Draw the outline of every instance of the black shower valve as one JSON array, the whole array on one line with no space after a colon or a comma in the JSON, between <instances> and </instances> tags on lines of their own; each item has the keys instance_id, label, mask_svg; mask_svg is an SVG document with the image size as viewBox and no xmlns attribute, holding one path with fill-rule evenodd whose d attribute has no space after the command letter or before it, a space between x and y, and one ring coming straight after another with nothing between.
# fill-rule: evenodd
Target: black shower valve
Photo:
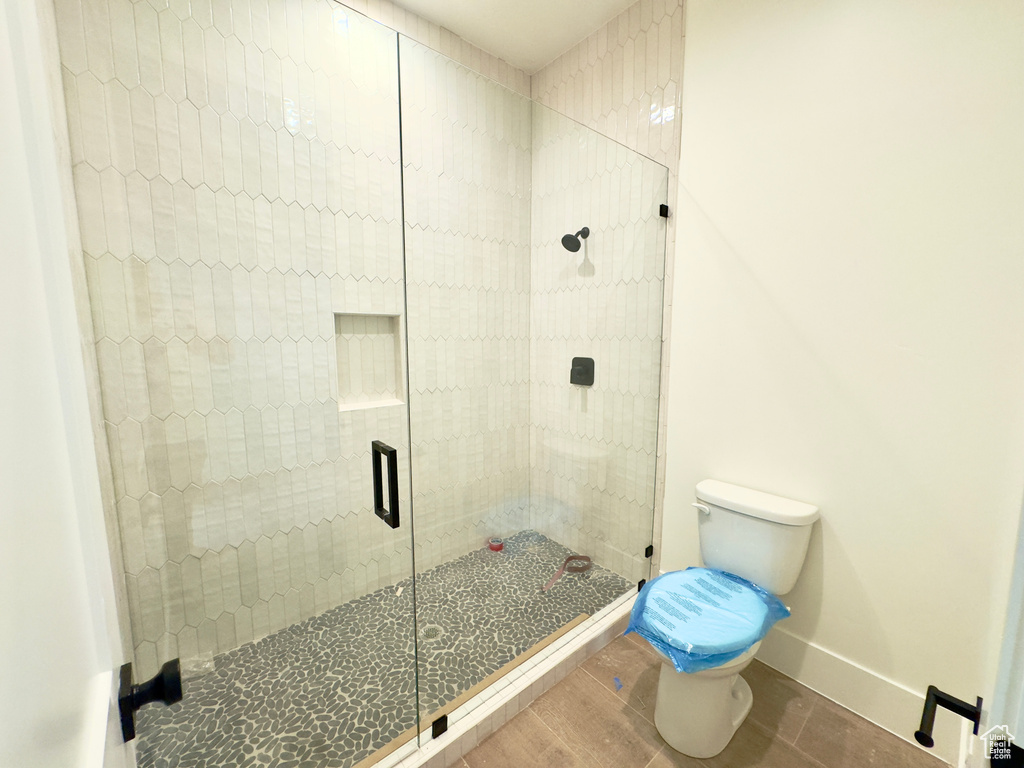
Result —
<instances>
[{"instance_id":1,"label":"black shower valve","mask_svg":"<svg viewBox=\"0 0 1024 768\"><path fill-rule=\"evenodd\" d=\"M147 681L138 685L132 683L132 666L130 662L121 666L120 673L118 702L122 733L125 742L134 739L136 734L135 723L135 712L144 705L159 701L169 705L182 700L182 688L180 659L175 659L165 663L154 677Z\"/></svg>"},{"instance_id":2,"label":"black shower valve","mask_svg":"<svg viewBox=\"0 0 1024 768\"><path fill-rule=\"evenodd\" d=\"M593 358L585 357L574 357L571 364L570 379L570 384L585 386L590 386L594 385L595 365Z\"/></svg>"}]
</instances>

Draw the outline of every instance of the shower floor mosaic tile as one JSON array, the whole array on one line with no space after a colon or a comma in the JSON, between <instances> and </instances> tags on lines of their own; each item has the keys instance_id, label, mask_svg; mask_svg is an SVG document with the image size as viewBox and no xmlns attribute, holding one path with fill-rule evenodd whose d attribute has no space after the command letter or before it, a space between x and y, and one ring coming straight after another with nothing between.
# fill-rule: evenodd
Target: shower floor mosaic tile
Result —
<instances>
[{"instance_id":1,"label":"shower floor mosaic tile","mask_svg":"<svg viewBox=\"0 0 1024 768\"><path fill-rule=\"evenodd\" d=\"M412 579L369 594L262 639L216 657L214 670L184 682L184 701L169 707L149 706L139 711L138 765L142 768L219 768L261 766L280 768L349 768L416 725ZM523 531L506 540L504 552L496 553L483 548L421 574L416 581L420 655L420 708L424 719L583 613L594 613L632 587L623 577L597 565L582 574L565 573L546 594L540 591L571 551L534 531Z\"/></svg>"}]
</instances>

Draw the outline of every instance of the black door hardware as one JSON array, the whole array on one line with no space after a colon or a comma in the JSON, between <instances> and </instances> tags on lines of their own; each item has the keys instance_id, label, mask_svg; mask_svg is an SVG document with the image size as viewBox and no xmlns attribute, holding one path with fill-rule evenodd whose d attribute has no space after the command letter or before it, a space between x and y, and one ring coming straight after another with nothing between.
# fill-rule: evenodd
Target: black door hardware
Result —
<instances>
[{"instance_id":1,"label":"black door hardware","mask_svg":"<svg viewBox=\"0 0 1024 768\"><path fill-rule=\"evenodd\" d=\"M399 508L399 495L397 453L395 449L375 439L372 443L372 455L374 491L374 506L376 515L394 529L398 528L400 523ZM382 455L387 456L388 468L389 508L384 508L382 467L381 460Z\"/></svg>"},{"instance_id":2,"label":"black door hardware","mask_svg":"<svg viewBox=\"0 0 1024 768\"><path fill-rule=\"evenodd\" d=\"M442 735L447 731L448 723L447 715L443 715L432 722L432 738L435 739Z\"/></svg>"},{"instance_id":3,"label":"black door hardware","mask_svg":"<svg viewBox=\"0 0 1024 768\"><path fill-rule=\"evenodd\" d=\"M668 205L664 204L659 205L659 215L664 218L668 218L670 213Z\"/></svg>"},{"instance_id":4,"label":"black door hardware","mask_svg":"<svg viewBox=\"0 0 1024 768\"><path fill-rule=\"evenodd\" d=\"M180 660L175 659L165 663L153 678L139 685L132 685L132 663L127 663L121 666L120 673L118 702L122 733L125 742L135 739L135 711L147 704L160 701L167 705L173 704L182 700L182 690Z\"/></svg>"},{"instance_id":5,"label":"black door hardware","mask_svg":"<svg viewBox=\"0 0 1024 768\"><path fill-rule=\"evenodd\" d=\"M927 690L926 700L922 714L920 729L915 733L916 740L925 747L930 748L934 746L932 735L937 705L945 708L973 722L974 726L973 732L976 736L979 731L983 699L978 696L976 705L972 705L941 691L931 684Z\"/></svg>"},{"instance_id":6,"label":"black door hardware","mask_svg":"<svg viewBox=\"0 0 1024 768\"><path fill-rule=\"evenodd\" d=\"M650 558L653 556L654 550L653 544L647 546L644 553L646 558Z\"/></svg>"}]
</instances>

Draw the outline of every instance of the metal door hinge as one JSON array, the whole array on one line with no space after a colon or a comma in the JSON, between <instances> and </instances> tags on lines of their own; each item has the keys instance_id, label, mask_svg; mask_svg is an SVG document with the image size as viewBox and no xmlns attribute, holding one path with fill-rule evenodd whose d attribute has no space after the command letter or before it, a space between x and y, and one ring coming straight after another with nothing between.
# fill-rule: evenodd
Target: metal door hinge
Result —
<instances>
[{"instance_id":1,"label":"metal door hinge","mask_svg":"<svg viewBox=\"0 0 1024 768\"><path fill-rule=\"evenodd\" d=\"M448 719L447 715L442 715L441 717L434 720L432 724L432 738L436 739L447 731L448 723Z\"/></svg>"}]
</instances>

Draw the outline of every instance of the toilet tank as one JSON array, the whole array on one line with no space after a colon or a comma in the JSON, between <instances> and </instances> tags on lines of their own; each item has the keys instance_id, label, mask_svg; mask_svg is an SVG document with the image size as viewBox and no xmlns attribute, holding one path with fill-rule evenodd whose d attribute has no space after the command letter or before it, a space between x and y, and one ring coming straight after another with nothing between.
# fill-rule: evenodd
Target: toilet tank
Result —
<instances>
[{"instance_id":1,"label":"toilet tank","mask_svg":"<svg viewBox=\"0 0 1024 768\"><path fill-rule=\"evenodd\" d=\"M701 553L705 566L733 573L759 585L776 595L786 594L794 587L805 560L813 524L820 517L816 506L711 479L697 483L696 489Z\"/></svg>"}]
</instances>

